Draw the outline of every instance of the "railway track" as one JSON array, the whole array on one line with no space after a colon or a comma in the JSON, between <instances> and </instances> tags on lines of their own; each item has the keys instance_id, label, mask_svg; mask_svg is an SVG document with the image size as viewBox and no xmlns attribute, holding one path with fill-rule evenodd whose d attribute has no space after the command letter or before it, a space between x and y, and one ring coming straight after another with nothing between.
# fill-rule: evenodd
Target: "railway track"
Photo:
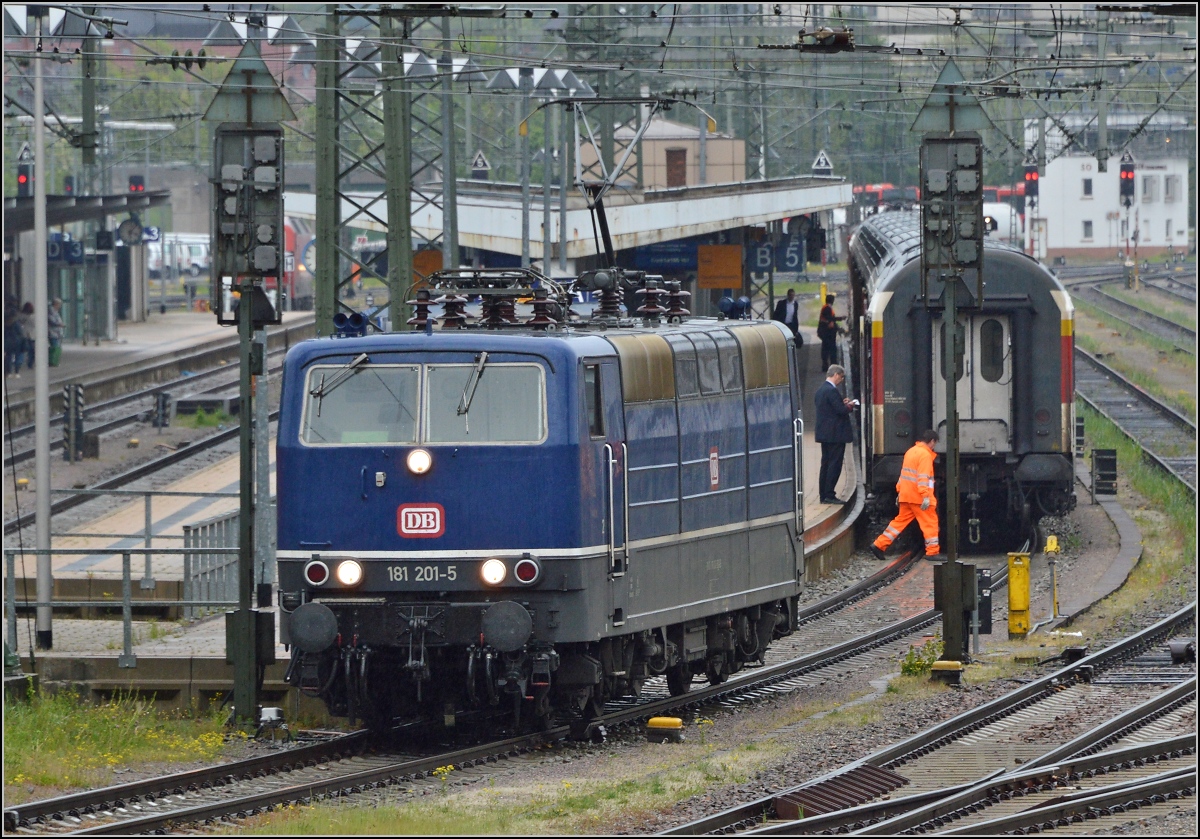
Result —
<instances>
[{"instance_id":1,"label":"railway track","mask_svg":"<svg viewBox=\"0 0 1200 839\"><path fill-rule=\"evenodd\" d=\"M1095 306L1109 316L1131 328L1172 344L1176 350L1195 356L1196 330L1121 300L1097 285L1079 284L1073 289L1077 297Z\"/></svg>"},{"instance_id":2,"label":"railway track","mask_svg":"<svg viewBox=\"0 0 1200 839\"><path fill-rule=\"evenodd\" d=\"M736 674L723 684L705 686L678 697L669 697L663 677L651 682L637 703L611 703L609 713L592 721L573 720L543 732L448 752L389 755L368 752L368 744L379 740L361 732L336 741L299 747L267 757L22 805L5 811L5 830L34 834L73 832L116 834L148 831L255 813L290 803L338 798L402 783L428 782L437 767L477 768L569 738L594 739L606 731L660 714L704 713L789 692L849 669L877 668L885 658L892 666L897 658L940 614L930 609L899 621L885 620L887 593L922 569L913 556L902 556L859 584L804 609L797 618L801 628L784 644L776 642L764 666ZM852 621L846 618L846 610L856 608L875 615ZM832 629L824 619L835 612L841 616L840 629ZM873 597L885 603L884 608L869 609ZM809 650L796 656L798 647Z\"/></svg>"},{"instance_id":3,"label":"railway track","mask_svg":"<svg viewBox=\"0 0 1200 839\"><path fill-rule=\"evenodd\" d=\"M96 483L86 488L89 492L60 495L50 505L51 516L60 514L95 499L94 491L120 488L222 445L238 439L241 426L233 425L176 450L168 452L131 468L119 474ZM3 534L8 535L34 524L36 512L31 511L24 515L4 521ZM269 422L275 422L278 417L278 411L269 413Z\"/></svg>"},{"instance_id":4,"label":"railway track","mask_svg":"<svg viewBox=\"0 0 1200 839\"><path fill-rule=\"evenodd\" d=\"M1162 666L1151 680L1138 665L1147 652L1156 659L1163 643L1194 624L1196 602L1097 653L1085 656L1008 694L828 774L769 797L754 800L665 832L669 835L749 833L793 834L857 832L886 835L935 832L952 822L960 833L993 834L1001 829L993 822L1001 811L988 809L1018 797L1028 819L1030 808L1061 797L1061 786L1084 787L1084 778L1111 774L1113 767L1139 768L1149 762L1174 761L1168 770L1180 773L1151 793L1140 787L1141 778L1125 781L1112 800L1141 800L1142 796L1192 795L1195 790L1195 745L1196 683L1194 657ZM1101 677L1140 668L1142 682L1121 687ZM1071 794L1086 808L1116 807L1124 804L1099 804L1077 790ZM1046 820L1049 810L1031 815Z\"/></svg>"},{"instance_id":5,"label":"railway track","mask_svg":"<svg viewBox=\"0 0 1200 839\"><path fill-rule=\"evenodd\" d=\"M1143 280L1143 284L1195 307L1197 301L1196 288L1194 278L1189 282L1177 277L1169 275L1165 277L1159 277Z\"/></svg>"},{"instance_id":6,"label":"railway track","mask_svg":"<svg viewBox=\"0 0 1200 839\"><path fill-rule=\"evenodd\" d=\"M1130 383L1114 370L1089 353L1076 346L1076 392L1088 405L1111 421L1132 440L1140 445L1151 460L1183 483L1194 495L1196 488L1196 426L1188 418Z\"/></svg>"},{"instance_id":7,"label":"railway track","mask_svg":"<svg viewBox=\"0 0 1200 839\"><path fill-rule=\"evenodd\" d=\"M200 373L183 377L133 393L112 398L85 408L84 419L89 422L85 430L105 435L142 421L146 414L154 408L154 397L160 393L171 393L175 398L216 395L237 388L238 367L219 367ZM4 469L32 460L36 454L33 444L34 429L32 425L9 431L5 438ZM269 373L276 376L281 369L284 350L273 350L268 356L271 362ZM49 449L53 452L61 451L65 444L60 436L52 434ZM50 426L52 430L61 428L65 419L60 412L52 416Z\"/></svg>"}]
</instances>

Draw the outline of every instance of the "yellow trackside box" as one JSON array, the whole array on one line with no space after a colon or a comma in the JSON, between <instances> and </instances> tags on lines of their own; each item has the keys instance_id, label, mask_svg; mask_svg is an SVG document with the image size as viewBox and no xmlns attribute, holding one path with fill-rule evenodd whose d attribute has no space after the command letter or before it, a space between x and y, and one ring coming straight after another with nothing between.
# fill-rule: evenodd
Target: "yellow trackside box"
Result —
<instances>
[{"instance_id":1,"label":"yellow trackside box","mask_svg":"<svg viewBox=\"0 0 1200 839\"><path fill-rule=\"evenodd\" d=\"M1026 553L1008 553L1009 639L1026 637L1030 628L1030 555Z\"/></svg>"}]
</instances>

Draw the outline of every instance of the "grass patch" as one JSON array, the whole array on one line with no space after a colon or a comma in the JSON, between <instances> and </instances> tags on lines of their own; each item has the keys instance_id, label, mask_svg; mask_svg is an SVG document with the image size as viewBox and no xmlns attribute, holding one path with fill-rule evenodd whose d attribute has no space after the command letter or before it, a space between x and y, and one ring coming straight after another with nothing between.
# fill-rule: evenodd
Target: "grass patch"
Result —
<instances>
[{"instance_id":1,"label":"grass patch","mask_svg":"<svg viewBox=\"0 0 1200 839\"><path fill-rule=\"evenodd\" d=\"M739 745L722 753L690 743L662 746L662 763L645 773L645 767L629 769L629 777L561 780L538 783L516 771L511 776L461 788L452 787L447 795L438 790L430 794L428 786L412 800L352 807L324 804L294 808L261 816L234 830L239 834L324 835L549 835L606 833L615 820L645 819L678 801L696 796L714 787L745 782L762 764L763 742L754 751ZM620 772L620 760L613 760L613 771Z\"/></svg>"},{"instance_id":2,"label":"grass patch","mask_svg":"<svg viewBox=\"0 0 1200 839\"><path fill-rule=\"evenodd\" d=\"M232 420L231 415L221 408L210 412L201 408L194 414L196 427L213 427L227 424Z\"/></svg>"},{"instance_id":3,"label":"grass patch","mask_svg":"<svg viewBox=\"0 0 1200 839\"><path fill-rule=\"evenodd\" d=\"M6 804L53 795L69 789L101 786L113 783L113 767L135 764L168 764L197 760L212 761L220 754L225 741L223 717L214 711L190 719L160 711L150 700L122 697L95 707L84 703L75 694L66 691L53 694L38 690L28 702L4 702L4 779Z\"/></svg>"},{"instance_id":4,"label":"grass patch","mask_svg":"<svg viewBox=\"0 0 1200 839\"><path fill-rule=\"evenodd\" d=\"M1132 292L1122 288L1113 287L1106 290L1110 295L1130 305L1178 324L1189 328L1194 331L1196 327L1196 320L1194 316L1189 317L1188 311L1179 307L1168 308L1157 304L1146 295Z\"/></svg>"},{"instance_id":5,"label":"grass patch","mask_svg":"<svg viewBox=\"0 0 1200 839\"><path fill-rule=\"evenodd\" d=\"M1124 585L1069 628L1083 630L1085 636L1098 633L1126 615L1145 612L1147 604L1162 598L1185 603L1196 595L1196 508L1194 498L1180 483L1143 458L1141 450L1110 422L1080 402L1076 409L1085 419L1086 447L1117 449L1119 500L1130 512L1143 532L1143 556Z\"/></svg>"},{"instance_id":6,"label":"grass patch","mask_svg":"<svg viewBox=\"0 0 1200 839\"><path fill-rule=\"evenodd\" d=\"M1136 514L1149 510L1162 514L1169 530L1179 542L1179 547L1187 556L1181 557L1182 567L1195 574L1196 545L1195 541L1196 515L1195 499L1180 483L1144 458L1141 447L1134 443L1112 423L1080 400L1076 405L1077 415L1085 417L1085 431L1086 449L1098 448L1117 449L1119 484L1124 483L1141 497L1126 506Z\"/></svg>"},{"instance_id":7,"label":"grass patch","mask_svg":"<svg viewBox=\"0 0 1200 839\"><path fill-rule=\"evenodd\" d=\"M1157 365L1148 370L1125 358L1121 352L1115 352L1111 342L1103 342L1076 330L1076 344L1093 355L1105 354L1101 360L1147 392L1178 409L1194 421L1197 415L1196 399L1190 394L1181 390L1172 390L1164 387L1159 378ZM1184 374L1194 378L1197 372L1195 357L1176 352L1172 343L1154 337L1139 335L1139 340L1160 354L1160 363L1177 369ZM1115 331L1120 331L1124 325L1086 304L1076 300L1080 308L1089 308L1088 315Z\"/></svg>"}]
</instances>

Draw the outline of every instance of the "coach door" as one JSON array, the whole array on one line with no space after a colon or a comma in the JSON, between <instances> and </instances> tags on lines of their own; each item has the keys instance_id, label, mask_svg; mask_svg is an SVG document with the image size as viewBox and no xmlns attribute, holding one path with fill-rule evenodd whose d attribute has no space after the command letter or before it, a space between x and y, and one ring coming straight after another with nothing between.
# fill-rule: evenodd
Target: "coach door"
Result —
<instances>
[{"instance_id":1,"label":"coach door","mask_svg":"<svg viewBox=\"0 0 1200 839\"><path fill-rule=\"evenodd\" d=\"M628 523L626 463L627 459L622 398L618 366L615 359L584 360L582 377L585 409L588 419L589 436L602 477L600 507L603 511L604 531L609 554L609 570L612 575L622 575L627 568L626 537Z\"/></svg>"},{"instance_id":2,"label":"coach door","mask_svg":"<svg viewBox=\"0 0 1200 839\"><path fill-rule=\"evenodd\" d=\"M1012 362L1010 320L1006 315L986 314L960 315L959 322L964 340L963 363L955 370L960 453L964 455L1011 451ZM945 449L946 383L944 360L951 357L946 344L945 323L941 322L937 328L933 355L934 373L933 400L934 422L941 438L938 449Z\"/></svg>"}]
</instances>

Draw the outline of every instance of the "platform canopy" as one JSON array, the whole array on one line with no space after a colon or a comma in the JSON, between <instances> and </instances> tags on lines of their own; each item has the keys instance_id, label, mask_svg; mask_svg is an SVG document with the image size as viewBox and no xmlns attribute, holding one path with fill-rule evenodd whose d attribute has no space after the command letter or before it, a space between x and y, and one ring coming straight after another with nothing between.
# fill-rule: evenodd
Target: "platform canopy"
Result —
<instances>
[{"instance_id":1,"label":"platform canopy","mask_svg":"<svg viewBox=\"0 0 1200 839\"><path fill-rule=\"evenodd\" d=\"M135 194L120 193L111 195L88 196L46 195L46 222L48 226L59 225L83 221L102 221L109 216L139 212L149 208L170 204L170 190L161 190ZM3 222L6 235L34 230L34 198L30 196L5 198Z\"/></svg>"}]
</instances>

